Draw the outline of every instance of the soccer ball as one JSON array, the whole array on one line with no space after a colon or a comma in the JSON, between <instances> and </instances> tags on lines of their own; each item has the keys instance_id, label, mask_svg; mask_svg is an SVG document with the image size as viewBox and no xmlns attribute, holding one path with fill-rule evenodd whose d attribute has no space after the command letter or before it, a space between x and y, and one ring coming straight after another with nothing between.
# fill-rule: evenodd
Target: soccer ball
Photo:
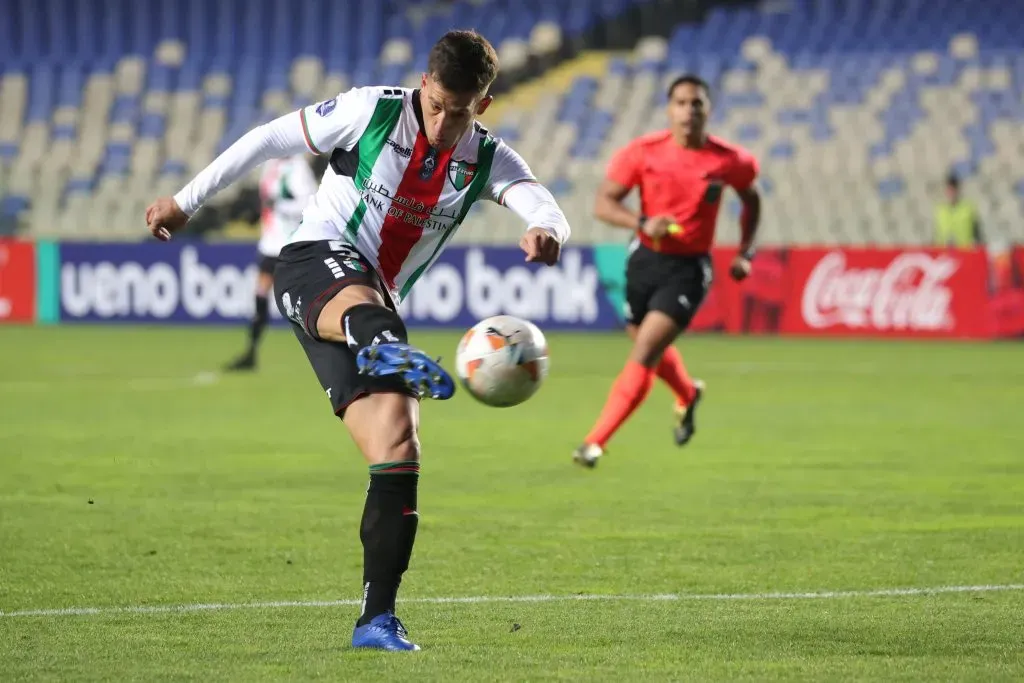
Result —
<instances>
[{"instance_id":1,"label":"soccer ball","mask_svg":"<svg viewBox=\"0 0 1024 683\"><path fill-rule=\"evenodd\" d=\"M465 389L481 403L494 407L510 407L524 402L538 390L547 374L549 362L546 339L538 327L529 321L514 316L499 315L482 320L468 330L459 343L456 352L457 373Z\"/></svg>"}]
</instances>

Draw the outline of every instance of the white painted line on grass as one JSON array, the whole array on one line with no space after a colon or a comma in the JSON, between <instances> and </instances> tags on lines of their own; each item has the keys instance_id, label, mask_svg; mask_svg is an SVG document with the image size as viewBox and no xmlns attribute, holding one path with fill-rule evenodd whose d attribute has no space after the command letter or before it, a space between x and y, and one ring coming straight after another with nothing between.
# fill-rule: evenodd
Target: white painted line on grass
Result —
<instances>
[{"instance_id":1,"label":"white painted line on grass","mask_svg":"<svg viewBox=\"0 0 1024 683\"><path fill-rule=\"evenodd\" d=\"M90 376L28 380L12 380L0 381L0 393L35 392L45 392L80 389L93 391L102 388L106 390L139 392L162 391L171 391L196 387L203 387L215 384L221 379L217 372L205 371L188 377L116 377L95 375Z\"/></svg>"},{"instance_id":2,"label":"white painted line on grass","mask_svg":"<svg viewBox=\"0 0 1024 683\"><path fill-rule=\"evenodd\" d=\"M627 601L646 602L719 601L812 600L935 595L940 594L1024 591L1024 584L1003 584L999 585L980 585L838 591L700 594L634 594L612 595L593 594L571 595L479 596L400 599L400 603L455 604L518 603L539 603L585 601ZM35 617L178 613L251 609L310 608L326 608L360 605L361 601L353 599L322 601L274 601L243 603L209 603L174 605L91 607L0 611L0 617Z\"/></svg>"}]
</instances>

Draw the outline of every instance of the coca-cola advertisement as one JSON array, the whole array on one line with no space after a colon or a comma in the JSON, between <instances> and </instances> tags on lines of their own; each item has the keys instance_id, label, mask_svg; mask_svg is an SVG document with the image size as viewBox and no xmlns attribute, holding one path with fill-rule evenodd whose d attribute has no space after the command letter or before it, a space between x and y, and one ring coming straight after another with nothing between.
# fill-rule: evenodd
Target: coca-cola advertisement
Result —
<instances>
[{"instance_id":1,"label":"coca-cola advertisement","mask_svg":"<svg viewBox=\"0 0 1024 683\"><path fill-rule=\"evenodd\" d=\"M790 289L780 328L782 333L801 334L984 338L989 336L988 309L987 259L982 251L932 250L840 249L830 250L803 249L790 251L787 267Z\"/></svg>"}]
</instances>

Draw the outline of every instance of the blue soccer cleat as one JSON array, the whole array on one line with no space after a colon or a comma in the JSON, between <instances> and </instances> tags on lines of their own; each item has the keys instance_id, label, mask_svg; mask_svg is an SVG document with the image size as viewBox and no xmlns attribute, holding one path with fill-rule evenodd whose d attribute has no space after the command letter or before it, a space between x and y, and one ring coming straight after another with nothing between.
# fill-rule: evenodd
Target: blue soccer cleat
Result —
<instances>
[{"instance_id":1,"label":"blue soccer cleat","mask_svg":"<svg viewBox=\"0 0 1024 683\"><path fill-rule=\"evenodd\" d=\"M373 618L368 624L355 627L352 637L352 646L356 648L379 649L390 651L417 651L421 648L408 640L407 632L399 619L391 612L385 612Z\"/></svg>"},{"instance_id":2,"label":"blue soccer cleat","mask_svg":"<svg viewBox=\"0 0 1024 683\"><path fill-rule=\"evenodd\" d=\"M429 398L442 400L451 398L455 391L455 384L452 378L439 362L432 359L422 351L408 344L400 343L381 343L360 349L357 355L357 366L361 374L376 376L399 375L410 389L421 398Z\"/></svg>"}]
</instances>

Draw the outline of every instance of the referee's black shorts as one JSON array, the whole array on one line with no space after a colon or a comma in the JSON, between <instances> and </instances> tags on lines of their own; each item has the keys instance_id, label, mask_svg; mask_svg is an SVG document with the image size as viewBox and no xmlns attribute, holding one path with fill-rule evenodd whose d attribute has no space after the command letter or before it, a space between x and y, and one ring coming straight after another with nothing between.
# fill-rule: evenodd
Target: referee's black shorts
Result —
<instances>
[{"instance_id":1,"label":"referee's black shorts","mask_svg":"<svg viewBox=\"0 0 1024 683\"><path fill-rule=\"evenodd\" d=\"M639 325L649 311L657 310L667 314L683 329L687 328L710 289L713 279L712 262L709 254L691 255L678 255L655 252L636 240L631 244L626 269L625 319L627 323Z\"/></svg>"}]
</instances>

